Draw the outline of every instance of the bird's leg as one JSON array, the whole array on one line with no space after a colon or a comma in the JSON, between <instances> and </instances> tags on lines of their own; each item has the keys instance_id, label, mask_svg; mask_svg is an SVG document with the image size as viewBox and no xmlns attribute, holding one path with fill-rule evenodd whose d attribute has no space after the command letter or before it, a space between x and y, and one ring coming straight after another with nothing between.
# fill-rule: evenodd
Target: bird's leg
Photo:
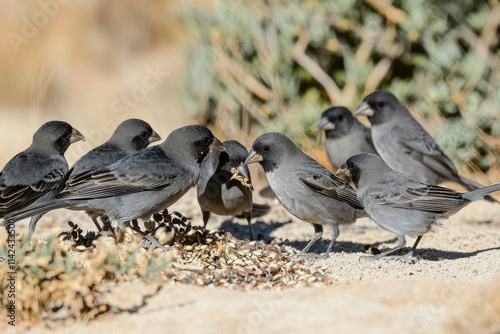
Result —
<instances>
[{"instance_id":1,"label":"bird's leg","mask_svg":"<svg viewBox=\"0 0 500 334\"><path fill-rule=\"evenodd\" d=\"M413 254L423 235L419 235L421 236L418 236L415 242L410 251L411 254Z\"/></svg>"},{"instance_id":2,"label":"bird's leg","mask_svg":"<svg viewBox=\"0 0 500 334\"><path fill-rule=\"evenodd\" d=\"M362 259L367 260L377 260L381 258L391 254L405 247L406 242L405 237L404 235L397 235L398 241L397 245L393 248L379 254L370 256L362 256L358 259L360 260Z\"/></svg>"},{"instance_id":3,"label":"bird's leg","mask_svg":"<svg viewBox=\"0 0 500 334\"><path fill-rule=\"evenodd\" d=\"M249 230L250 240L253 241L254 239L252 227L251 222L252 216L251 212L246 212L248 213L244 213L246 219L247 219Z\"/></svg>"},{"instance_id":4,"label":"bird's leg","mask_svg":"<svg viewBox=\"0 0 500 334\"><path fill-rule=\"evenodd\" d=\"M305 255L313 244L318 240L321 239L323 233L323 229L322 225L316 224L311 224L314 228L315 232L314 236L311 240L306 246L300 253L301 255Z\"/></svg>"},{"instance_id":5,"label":"bird's leg","mask_svg":"<svg viewBox=\"0 0 500 334\"><path fill-rule=\"evenodd\" d=\"M34 233L36 226L36 225L38 221L42 216L42 214L38 214L40 215L33 216L30 221L29 226L29 230L30 238Z\"/></svg>"},{"instance_id":6,"label":"bird's leg","mask_svg":"<svg viewBox=\"0 0 500 334\"><path fill-rule=\"evenodd\" d=\"M204 229L206 229L206 227L210 218L211 214L209 211L202 211L203 221L204 225Z\"/></svg>"},{"instance_id":7,"label":"bird's leg","mask_svg":"<svg viewBox=\"0 0 500 334\"><path fill-rule=\"evenodd\" d=\"M416 262L419 258L419 256L414 256L413 254L416 248L422 237L422 235L421 235L419 236L418 236L414 244L408 253L404 255L396 256L391 256L391 258L398 259L406 263L412 263Z\"/></svg>"},{"instance_id":8,"label":"bird's leg","mask_svg":"<svg viewBox=\"0 0 500 334\"><path fill-rule=\"evenodd\" d=\"M116 229L112 229L113 233L115 237L116 242L119 243L123 241L125 226L127 222L128 221L125 221L119 220Z\"/></svg>"},{"instance_id":9,"label":"bird's leg","mask_svg":"<svg viewBox=\"0 0 500 334\"><path fill-rule=\"evenodd\" d=\"M108 216L104 215L105 216L101 216L101 221L103 225L102 226L103 231L112 231L112 228L111 223Z\"/></svg>"},{"instance_id":10,"label":"bird's leg","mask_svg":"<svg viewBox=\"0 0 500 334\"><path fill-rule=\"evenodd\" d=\"M93 222L97 228L100 233L102 230L102 229L97 219L97 216L96 216L92 214L91 213L90 217Z\"/></svg>"},{"instance_id":11,"label":"bird's leg","mask_svg":"<svg viewBox=\"0 0 500 334\"><path fill-rule=\"evenodd\" d=\"M328 220L328 222L332 230L331 239L331 240L328 246L327 250L324 254L320 255L325 258L328 258L331 251L335 242L339 235L340 234L338 225L333 222L334 221Z\"/></svg>"}]
</instances>

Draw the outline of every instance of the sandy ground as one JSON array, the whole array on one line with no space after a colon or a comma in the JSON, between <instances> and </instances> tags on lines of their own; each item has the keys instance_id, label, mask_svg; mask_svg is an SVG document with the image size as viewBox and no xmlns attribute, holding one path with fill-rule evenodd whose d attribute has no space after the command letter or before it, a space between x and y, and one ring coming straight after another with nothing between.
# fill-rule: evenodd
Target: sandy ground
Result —
<instances>
[{"instance_id":1,"label":"sandy ground","mask_svg":"<svg viewBox=\"0 0 500 334\"><path fill-rule=\"evenodd\" d=\"M368 219L359 220L356 224L343 228L333 252L328 259L315 259L318 263L330 266L333 285L320 288L303 287L284 290L234 291L224 288L191 286L177 283L147 284L141 282L112 285L109 303L121 309L133 309L138 306L137 310L109 313L89 322L40 323L33 326L18 328L18 332L94 333L98 332L121 333L147 332L206 333L330 332L347 333L362 331L368 333L454 333L458 332L499 333L500 326L500 205L481 201L472 204L448 220L439 232L425 235L417 252L422 257L415 265L393 260L382 260L373 262L359 261L365 245L370 244L382 250L392 246L395 240L391 234L381 229ZM313 234L312 227L292 217L274 200L258 198L256 202L269 203L272 207L271 212L254 223L254 232L266 242L276 240L301 249ZM61 209L44 217L39 223L35 238L43 237L60 229L68 229L64 222L69 218L90 229L81 215ZM246 221L213 216L209 228L221 228L240 238L248 238ZM192 218L193 224L202 223L193 190L171 208ZM312 252L319 253L326 249L326 243L318 242ZM0 325L1 333L13 333L4 320ZM21 222L18 230L25 229L26 222ZM329 231L325 230L324 238L329 239ZM151 298L142 298L153 293Z\"/></svg>"}]
</instances>

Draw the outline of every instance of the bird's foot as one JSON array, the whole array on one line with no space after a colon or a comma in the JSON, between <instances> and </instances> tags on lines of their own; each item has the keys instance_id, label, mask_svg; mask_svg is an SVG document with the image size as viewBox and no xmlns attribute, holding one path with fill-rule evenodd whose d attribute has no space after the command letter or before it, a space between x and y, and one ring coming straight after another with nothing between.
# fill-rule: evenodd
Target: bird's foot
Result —
<instances>
[{"instance_id":1,"label":"bird's foot","mask_svg":"<svg viewBox=\"0 0 500 334\"><path fill-rule=\"evenodd\" d=\"M403 261L402 262L409 264L415 264L419 259L420 261L420 256L416 255L413 254L413 251L411 251L404 255L394 255L387 258Z\"/></svg>"},{"instance_id":2,"label":"bird's foot","mask_svg":"<svg viewBox=\"0 0 500 334\"><path fill-rule=\"evenodd\" d=\"M321 254L317 257L320 259L328 259L330 254L330 252L326 252Z\"/></svg>"},{"instance_id":3,"label":"bird's foot","mask_svg":"<svg viewBox=\"0 0 500 334\"><path fill-rule=\"evenodd\" d=\"M145 240L140 245L147 249L151 252L158 248L162 250L167 251L171 249L171 247L167 246L163 246L157 239L150 235L146 234L142 236Z\"/></svg>"},{"instance_id":4,"label":"bird's foot","mask_svg":"<svg viewBox=\"0 0 500 334\"><path fill-rule=\"evenodd\" d=\"M410 264L414 264L421 258L418 256L413 255L413 251L411 251L404 255L396 255L380 254L368 256L360 256L359 261L364 260L371 261L378 260L383 257L384 257L388 260L399 260L406 263Z\"/></svg>"}]
</instances>

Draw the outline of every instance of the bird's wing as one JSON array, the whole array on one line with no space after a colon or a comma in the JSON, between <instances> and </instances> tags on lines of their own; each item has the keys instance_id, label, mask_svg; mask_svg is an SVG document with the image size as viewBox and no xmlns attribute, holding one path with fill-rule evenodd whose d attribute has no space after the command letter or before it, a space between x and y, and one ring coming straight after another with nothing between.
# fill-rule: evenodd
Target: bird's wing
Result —
<instances>
[{"instance_id":1,"label":"bird's wing","mask_svg":"<svg viewBox=\"0 0 500 334\"><path fill-rule=\"evenodd\" d=\"M32 203L37 199L49 191L58 189L65 177L67 170L67 166L51 166L51 168L47 168L44 175L36 183L30 184L11 184L5 180L4 175L0 174L0 216L15 211Z\"/></svg>"},{"instance_id":2,"label":"bird's wing","mask_svg":"<svg viewBox=\"0 0 500 334\"><path fill-rule=\"evenodd\" d=\"M389 190L374 192L371 193L372 198L379 204L386 205L397 208L424 211L434 213L442 214L459 209L471 202L467 199L462 197L460 193L448 188L424 184L415 180L414 182L398 187L394 187Z\"/></svg>"},{"instance_id":3,"label":"bird's wing","mask_svg":"<svg viewBox=\"0 0 500 334\"><path fill-rule=\"evenodd\" d=\"M414 128L418 131L409 131L404 127L409 124L399 124L394 130L400 134L398 141L404 151L416 160L421 162L442 177L451 180L455 180L459 179L457 170L452 162L442 151L433 139L419 126Z\"/></svg>"},{"instance_id":4,"label":"bird's wing","mask_svg":"<svg viewBox=\"0 0 500 334\"><path fill-rule=\"evenodd\" d=\"M68 180L65 182L72 182L74 175L78 175L84 172L91 171L96 171L107 167L121 159L127 156L130 153L114 145L108 143L104 143L88 152L75 162L71 169L68 173Z\"/></svg>"},{"instance_id":5,"label":"bird's wing","mask_svg":"<svg viewBox=\"0 0 500 334\"><path fill-rule=\"evenodd\" d=\"M302 182L314 191L323 195L346 203L357 209L364 209L358 198L354 189L320 165L316 163L303 164L305 168L300 169L295 172L295 176L299 178Z\"/></svg>"},{"instance_id":6,"label":"bird's wing","mask_svg":"<svg viewBox=\"0 0 500 334\"><path fill-rule=\"evenodd\" d=\"M186 172L184 168L170 158L159 148L153 147L152 149L135 152L113 164L109 167L95 172L84 172L78 175L73 176L73 182L67 185L61 192L58 197L66 199L90 199L124 195L142 191L149 191L162 189L168 187L177 178L181 175Z\"/></svg>"}]
</instances>

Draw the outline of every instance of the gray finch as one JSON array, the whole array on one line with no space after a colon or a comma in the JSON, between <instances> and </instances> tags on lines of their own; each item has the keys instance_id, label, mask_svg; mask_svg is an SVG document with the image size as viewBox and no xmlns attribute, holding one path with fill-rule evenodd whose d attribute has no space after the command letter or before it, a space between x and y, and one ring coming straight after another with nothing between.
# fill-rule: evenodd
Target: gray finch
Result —
<instances>
[{"instance_id":1,"label":"gray finch","mask_svg":"<svg viewBox=\"0 0 500 334\"><path fill-rule=\"evenodd\" d=\"M304 255L314 243L322 237L323 231L323 226L328 225L332 230L331 240L325 253L327 257L339 234L339 224L350 224L355 222L357 218L365 215L361 204L358 200L354 189L331 173L316 161L304 153L285 135L277 133L266 133L256 139L246 159L246 164L258 162L262 165L269 185L284 208L294 216L313 225L315 231L315 235L302 251Z\"/></svg>"},{"instance_id":2,"label":"gray finch","mask_svg":"<svg viewBox=\"0 0 500 334\"><path fill-rule=\"evenodd\" d=\"M425 183L413 177L398 172L390 168L379 156L371 154L362 154L350 157L338 172L347 172L352 179L357 189L358 197L370 218L381 227L397 235L398 242L396 247L369 258L376 259L395 252L405 247L405 236L417 238L410 252L400 258L411 261L415 249L424 234L430 231L435 231L436 227L442 224L445 219L457 212L473 201L481 199L488 194L500 190L500 183L498 183L465 193L460 193L450 189Z\"/></svg>"},{"instance_id":3,"label":"gray finch","mask_svg":"<svg viewBox=\"0 0 500 334\"><path fill-rule=\"evenodd\" d=\"M322 112L320 123L316 126L318 131L323 130L325 133L325 147L329 160L334 168L338 168L351 156L362 153L376 153L371 137L370 130L358 121L348 109L344 107L334 106Z\"/></svg>"},{"instance_id":4,"label":"gray finch","mask_svg":"<svg viewBox=\"0 0 500 334\"><path fill-rule=\"evenodd\" d=\"M91 211L101 215L106 215L112 220L118 221L119 230L124 227L125 222L135 219L148 219L151 215L167 208L178 200L197 182L202 161L210 151L223 149L221 142L215 138L209 129L200 125L193 125L179 128L173 131L164 142L158 145L133 152L108 167L95 172L83 173L59 194L57 199L40 207L26 212L22 212L11 218L17 220L58 208L69 207L79 207L83 210Z\"/></svg>"},{"instance_id":5,"label":"gray finch","mask_svg":"<svg viewBox=\"0 0 500 334\"><path fill-rule=\"evenodd\" d=\"M27 207L32 203L52 199L62 187L68 169L68 165L64 155L69 145L84 138L82 134L66 122L58 121L51 121L44 124L35 132L32 143L27 149L17 154L8 162L0 173L0 218L6 217ZM42 217L37 215L32 218L29 225L30 235L34 232L37 221Z\"/></svg>"},{"instance_id":6,"label":"gray finch","mask_svg":"<svg viewBox=\"0 0 500 334\"><path fill-rule=\"evenodd\" d=\"M391 168L397 171L414 177L424 182L435 185L443 181L452 181L464 185L469 191L479 188L476 184L459 176L456 168L453 163L442 151L434 140L420 125L412 116L408 110L401 104L393 94L387 91L376 91L365 97L362 104L357 108L355 115L366 115L372 124L371 133L374 145L378 153Z\"/></svg>"},{"instance_id":7,"label":"gray finch","mask_svg":"<svg viewBox=\"0 0 500 334\"><path fill-rule=\"evenodd\" d=\"M103 144L91 150L84 155L73 165L68 174L64 191L72 189L73 183L78 181L82 174L87 174L92 173L107 167L125 157L130 153L145 148L151 143L162 139L151 127L147 122L139 119L128 119L119 124L110 138ZM103 212L95 212L91 211L86 211L98 229L101 229L96 218L103 214ZM68 209L81 210L78 206L76 207L65 207Z\"/></svg>"},{"instance_id":8,"label":"gray finch","mask_svg":"<svg viewBox=\"0 0 500 334\"><path fill-rule=\"evenodd\" d=\"M246 219L248 223L250 239L253 240L253 233L251 223L251 218L261 216L269 211L271 207L257 204L252 204L252 190L244 185L239 181L235 179L231 180L233 174L232 169L235 168L239 170L242 175L248 176L249 182L251 185L251 180L248 167L244 162L248 153L247 149L237 141L232 140L223 142L225 151L215 151L210 153L204 160L201 165L200 175L197 186L197 196L199 204L203 214L204 227L206 227L211 214L242 217Z\"/></svg>"}]
</instances>

